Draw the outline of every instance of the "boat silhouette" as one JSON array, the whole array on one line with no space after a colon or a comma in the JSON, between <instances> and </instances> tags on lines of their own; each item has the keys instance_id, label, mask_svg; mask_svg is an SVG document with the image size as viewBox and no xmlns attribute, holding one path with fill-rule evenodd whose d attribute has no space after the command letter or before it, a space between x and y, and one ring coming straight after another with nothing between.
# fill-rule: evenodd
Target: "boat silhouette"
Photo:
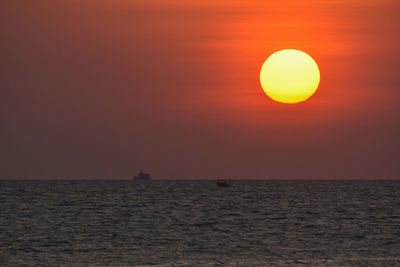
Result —
<instances>
[{"instance_id":1,"label":"boat silhouette","mask_svg":"<svg viewBox=\"0 0 400 267\"><path fill-rule=\"evenodd\" d=\"M151 177L149 173L146 173L141 170L140 171L137 176L134 176L133 179L134 180L142 181L147 180L151 180L151 178L149 177Z\"/></svg>"},{"instance_id":2,"label":"boat silhouette","mask_svg":"<svg viewBox=\"0 0 400 267\"><path fill-rule=\"evenodd\" d=\"M228 181L221 179L219 180L218 180L216 184L218 188L219 187L227 187L231 186L231 183Z\"/></svg>"}]
</instances>

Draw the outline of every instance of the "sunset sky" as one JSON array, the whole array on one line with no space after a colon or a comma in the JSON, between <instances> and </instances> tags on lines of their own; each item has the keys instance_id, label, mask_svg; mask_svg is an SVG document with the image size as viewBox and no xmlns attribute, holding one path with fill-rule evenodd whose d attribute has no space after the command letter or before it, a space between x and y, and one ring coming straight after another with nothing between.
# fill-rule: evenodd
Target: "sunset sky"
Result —
<instances>
[{"instance_id":1,"label":"sunset sky","mask_svg":"<svg viewBox=\"0 0 400 267\"><path fill-rule=\"evenodd\" d=\"M231 0L65 0L9 1L0 2L0 93L0 161L0 179L128 179L142 169L151 173L155 179L400 179L400 174L400 2L396 0L374 0L280 1L258 0L241 1ZM261 88L259 80L260 68L269 55L278 50L289 48L299 49L311 55L318 64L321 75L320 87L310 99L300 104L282 104L269 99Z\"/></svg>"}]
</instances>

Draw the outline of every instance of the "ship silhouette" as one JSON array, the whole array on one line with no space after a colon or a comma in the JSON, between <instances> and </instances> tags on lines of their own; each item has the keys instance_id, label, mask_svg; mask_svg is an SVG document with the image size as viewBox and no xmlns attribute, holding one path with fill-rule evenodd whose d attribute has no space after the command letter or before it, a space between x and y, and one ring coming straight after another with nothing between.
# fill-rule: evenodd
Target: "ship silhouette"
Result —
<instances>
[{"instance_id":1,"label":"ship silhouette","mask_svg":"<svg viewBox=\"0 0 400 267\"><path fill-rule=\"evenodd\" d=\"M151 180L150 175L151 174L145 173L141 170L140 171L137 176L135 176L134 175L133 180L138 180L142 181L147 180Z\"/></svg>"},{"instance_id":2,"label":"ship silhouette","mask_svg":"<svg viewBox=\"0 0 400 267\"><path fill-rule=\"evenodd\" d=\"M229 187L231 186L231 182L227 181L223 179L221 179L217 181L216 185L219 187Z\"/></svg>"}]
</instances>

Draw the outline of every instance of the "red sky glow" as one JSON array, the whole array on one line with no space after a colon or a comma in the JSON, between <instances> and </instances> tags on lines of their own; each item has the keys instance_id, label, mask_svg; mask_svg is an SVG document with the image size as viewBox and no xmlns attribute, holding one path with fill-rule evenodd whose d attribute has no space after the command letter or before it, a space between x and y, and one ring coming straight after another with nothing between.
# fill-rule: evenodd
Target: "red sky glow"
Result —
<instances>
[{"instance_id":1,"label":"red sky glow","mask_svg":"<svg viewBox=\"0 0 400 267\"><path fill-rule=\"evenodd\" d=\"M150 172L157 179L399 179L400 123L400 51L400 3L392 0L274 1L233 1L107 0L3 1L0 5L1 58L0 83L1 160L0 179L128 179L140 169ZM320 89L306 102L289 105L275 102L266 96L259 83L259 71L266 58L275 51L287 48L299 49L311 55L319 65L321 76Z\"/></svg>"}]
</instances>

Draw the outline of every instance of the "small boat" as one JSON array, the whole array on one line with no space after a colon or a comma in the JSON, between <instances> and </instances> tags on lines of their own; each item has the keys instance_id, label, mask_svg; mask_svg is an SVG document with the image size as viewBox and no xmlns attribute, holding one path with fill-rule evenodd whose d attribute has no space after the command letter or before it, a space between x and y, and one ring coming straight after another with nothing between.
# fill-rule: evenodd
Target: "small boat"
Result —
<instances>
[{"instance_id":1,"label":"small boat","mask_svg":"<svg viewBox=\"0 0 400 267\"><path fill-rule=\"evenodd\" d=\"M146 180L151 180L150 175L151 174L145 173L141 170L140 171L138 175L133 177L133 180L143 181Z\"/></svg>"},{"instance_id":2,"label":"small boat","mask_svg":"<svg viewBox=\"0 0 400 267\"><path fill-rule=\"evenodd\" d=\"M218 188L219 187L227 187L231 186L231 183L228 181L221 179L222 180L218 180L216 184Z\"/></svg>"}]
</instances>

